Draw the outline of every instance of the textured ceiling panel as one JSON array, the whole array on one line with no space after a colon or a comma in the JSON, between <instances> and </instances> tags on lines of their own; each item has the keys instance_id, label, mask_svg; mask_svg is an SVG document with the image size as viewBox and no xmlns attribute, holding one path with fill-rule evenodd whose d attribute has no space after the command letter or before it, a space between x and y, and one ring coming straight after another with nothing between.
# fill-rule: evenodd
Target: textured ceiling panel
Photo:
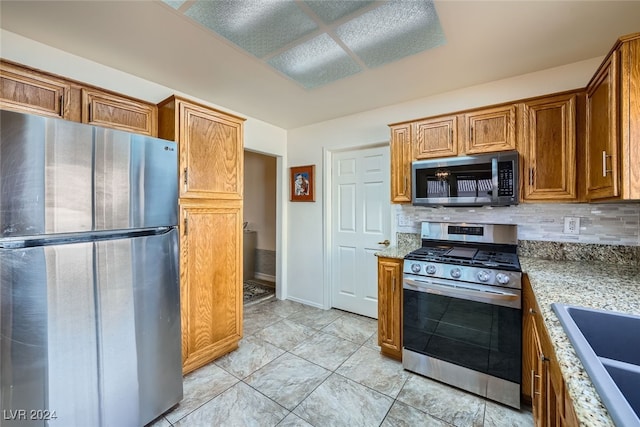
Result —
<instances>
[{"instance_id":1,"label":"textured ceiling panel","mask_svg":"<svg viewBox=\"0 0 640 427\"><path fill-rule=\"evenodd\" d=\"M187 10L185 14L257 57L262 58L301 37L317 29L317 24L292 1L270 0L240 0L222 1L198 0Z\"/></svg>"},{"instance_id":2,"label":"textured ceiling panel","mask_svg":"<svg viewBox=\"0 0 640 427\"><path fill-rule=\"evenodd\" d=\"M337 36L369 67L376 67L431 48L444 44L445 38L441 28L435 8L432 1L398 1L388 3L370 11L343 24L336 29Z\"/></svg>"},{"instance_id":3,"label":"textured ceiling panel","mask_svg":"<svg viewBox=\"0 0 640 427\"><path fill-rule=\"evenodd\" d=\"M392 0L386 1L364 0L197 0L193 1L161 0L166 4L280 71L306 88L315 88L361 71L365 68L374 68L443 44L445 40L434 5L432 0Z\"/></svg>"},{"instance_id":4,"label":"textured ceiling panel","mask_svg":"<svg viewBox=\"0 0 640 427\"><path fill-rule=\"evenodd\" d=\"M318 87L339 79L361 72L361 68L328 34L324 33L319 36L280 54L270 59L268 63L275 68L292 79L298 82L308 89Z\"/></svg>"},{"instance_id":5,"label":"textured ceiling panel","mask_svg":"<svg viewBox=\"0 0 640 427\"><path fill-rule=\"evenodd\" d=\"M343 17L369 5L375 2L372 0L330 1L324 0L305 0L304 3L306 3L314 12L319 17L326 23L331 23Z\"/></svg>"},{"instance_id":6,"label":"textured ceiling panel","mask_svg":"<svg viewBox=\"0 0 640 427\"><path fill-rule=\"evenodd\" d=\"M182 0L162 0L162 1L170 6L175 9L177 9L185 2Z\"/></svg>"}]
</instances>

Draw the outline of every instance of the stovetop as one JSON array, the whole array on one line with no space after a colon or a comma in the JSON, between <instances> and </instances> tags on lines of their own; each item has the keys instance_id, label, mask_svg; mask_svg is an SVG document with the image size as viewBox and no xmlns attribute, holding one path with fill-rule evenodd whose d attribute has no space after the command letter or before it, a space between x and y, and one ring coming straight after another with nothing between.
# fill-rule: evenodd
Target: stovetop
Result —
<instances>
[{"instance_id":1,"label":"stovetop","mask_svg":"<svg viewBox=\"0 0 640 427\"><path fill-rule=\"evenodd\" d=\"M405 256L406 260L443 263L464 266L480 267L512 271L521 271L519 260L514 247L510 248L481 246L443 245L437 245L435 246L424 246L412 252Z\"/></svg>"}]
</instances>

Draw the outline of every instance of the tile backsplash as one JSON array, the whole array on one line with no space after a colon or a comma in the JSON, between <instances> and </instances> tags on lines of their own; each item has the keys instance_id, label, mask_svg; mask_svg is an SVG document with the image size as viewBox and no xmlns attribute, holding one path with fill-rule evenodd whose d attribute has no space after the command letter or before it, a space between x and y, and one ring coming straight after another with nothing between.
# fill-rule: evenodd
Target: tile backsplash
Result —
<instances>
[{"instance_id":1,"label":"tile backsplash","mask_svg":"<svg viewBox=\"0 0 640 427\"><path fill-rule=\"evenodd\" d=\"M508 207L446 208L434 208L405 205L395 205L396 229L397 233L419 233L421 221L437 221L518 224L518 240L565 242L613 245L640 246L640 203L568 204L523 204ZM564 217L580 218L579 234L564 234Z\"/></svg>"}]
</instances>

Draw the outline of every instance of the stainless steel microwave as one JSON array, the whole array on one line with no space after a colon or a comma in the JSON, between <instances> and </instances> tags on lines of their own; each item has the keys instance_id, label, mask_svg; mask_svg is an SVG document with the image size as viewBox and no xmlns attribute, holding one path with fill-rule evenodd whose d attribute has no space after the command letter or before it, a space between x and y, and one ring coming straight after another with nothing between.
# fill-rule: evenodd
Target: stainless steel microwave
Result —
<instances>
[{"instance_id":1,"label":"stainless steel microwave","mask_svg":"<svg viewBox=\"0 0 640 427\"><path fill-rule=\"evenodd\" d=\"M417 161L412 162L412 204L420 206L504 206L517 204L519 195L518 164L519 157L517 151L509 151L486 154Z\"/></svg>"}]
</instances>

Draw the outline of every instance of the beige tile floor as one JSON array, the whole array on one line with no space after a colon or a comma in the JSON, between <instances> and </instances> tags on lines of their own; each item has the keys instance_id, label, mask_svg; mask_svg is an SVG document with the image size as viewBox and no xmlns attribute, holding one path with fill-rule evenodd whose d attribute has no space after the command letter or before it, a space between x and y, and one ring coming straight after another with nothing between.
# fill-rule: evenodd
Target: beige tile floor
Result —
<instances>
[{"instance_id":1,"label":"beige tile floor","mask_svg":"<svg viewBox=\"0 0 640 427\"><path fill-rule=\"evenodd\" d=\"M532 415L527 410L518 411L403 370L401 363L380 355L377 343L377 321L338 310L322 310L294 302L273 299L244 308L244 336L237 350L184 377L184 399L175 408L153 423L153 427L172 426L314 426L318 427L357 426L533 426Z\"/></svg>"}]
</instances>

